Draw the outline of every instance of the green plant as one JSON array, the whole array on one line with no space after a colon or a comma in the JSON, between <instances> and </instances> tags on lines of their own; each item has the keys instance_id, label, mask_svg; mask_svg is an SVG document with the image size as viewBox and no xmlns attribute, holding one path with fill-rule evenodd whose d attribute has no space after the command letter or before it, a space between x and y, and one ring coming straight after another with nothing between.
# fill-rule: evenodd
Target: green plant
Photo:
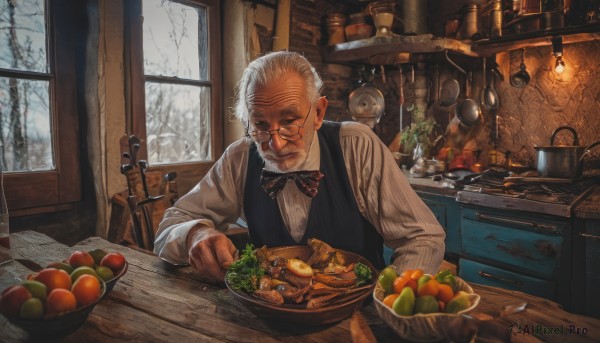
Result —
<instances>
[{"instance_id":1,"label":"green plant","mask_svg":"<svg viewBox=\"0 0 600 343\"><path fill-rule=\"evenodd\" d=\"M437 124L433 118L425 118L425 112L422 106L414 105L408 109L411 113L411 125L402 130L400 142L403 152L411 155L418 142L421 143L424 151L424 156L428 156L435 143L440 137L433 138L432 135Z\"/></svg>"}]
</instances>

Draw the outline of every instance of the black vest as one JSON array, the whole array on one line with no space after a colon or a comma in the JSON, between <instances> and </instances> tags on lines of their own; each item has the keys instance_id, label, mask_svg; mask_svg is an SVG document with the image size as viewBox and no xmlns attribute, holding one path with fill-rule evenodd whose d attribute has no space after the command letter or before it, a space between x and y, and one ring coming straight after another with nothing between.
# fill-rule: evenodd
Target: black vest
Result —
<instances>
[{"instance_id":1,"label":"black vest","mask_svg":"<svg viewBox=\"0 0 600 343\"><path fill-rule=\"evenodd\" d=\"M313 199L309 213L306 231L300 243L296 243L284 225L276 198L272 200L261 187L260 176L264 163L258 152L255 144L251 144L250 148L246 181L244 192L244 211L249 229L250 238L255 247L266 245L270 247L307 244L308 238L317 238L336 248L356 253L368 259L377 269L385 266L383 258L383 240L371 223L360 214L349 180L339 141L340 123L324 121L322 127L317 131L320 147L320 170L326 175L320 182L317 196ZM295 183L288 183L285 187L296 187Z\"/></svg>"}]
</instances>

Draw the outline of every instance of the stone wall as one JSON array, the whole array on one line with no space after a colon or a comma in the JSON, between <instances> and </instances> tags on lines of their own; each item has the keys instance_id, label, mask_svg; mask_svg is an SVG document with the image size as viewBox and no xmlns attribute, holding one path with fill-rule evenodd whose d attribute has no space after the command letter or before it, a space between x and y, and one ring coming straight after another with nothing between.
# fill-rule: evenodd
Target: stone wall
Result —
<instances>
[{"instance_id":1,"label":"stone wall","mask_svg":"<svg viewBox=\"0 0 600 343\"><path fill-rule=\"evenodd\" d=\"M531 167L535 166L535 145L548 145L551 134L558 126L570 125L578 132L581 145L587 145L600 138L600 60L594 57L600 55L600 41L591 41L564 46L564 58L567 68L563 74L553 72L554 62L550 46L526 49L525 61L532 80L525 88L519 89L512 87L509 82L509 75L519 69L521 51L517 50L497 55L497 60L505 80L496 79L495 86L500 98L500 107L497 112L499 119L499 135L498 148L501 152L510 151L515 160L529 163ZM326 42L324 20L327 13L340 10L339 4L332 5L324 1L295 0L292 6L292 23L290 43L290 50L303 52L318 69L326 84L325 92L330 102L326 119L339 121L352 120L346 109L348 95L358 85L360 65L341 65L324 63L319 52ZM373 85L381 89L385 96L386 112L374 130L385 144L389 144L399 130L399 66L385 66L383 74L377 66ZM429 78L434 66L423 63L403 66L404 93L403 126L410 124L409 107L418 100L414 95L419 92L419 82L413 82L411 68L414 68L415 79L419 80L421 76ZM492 114L484 112L485 124L477 136L478 147L483 150L482 161L487 162L486 158L494 128ZM464 76L455 74L449 65L441 65L441 81L451 76L456 77L463 87L460 99L464 98ZM430 107L429 115L434 115L440 126L443 133L454 112L432 113ZM473 97L478 97L482 89L480 67L474 66ZM586 162L586 166L598 167L600 148L596 148ZM568 132L561 132L557 138L557 143L572 144ZM434 89L429 89L425 101L431 106Z\"/></svg>"}]
</instances>

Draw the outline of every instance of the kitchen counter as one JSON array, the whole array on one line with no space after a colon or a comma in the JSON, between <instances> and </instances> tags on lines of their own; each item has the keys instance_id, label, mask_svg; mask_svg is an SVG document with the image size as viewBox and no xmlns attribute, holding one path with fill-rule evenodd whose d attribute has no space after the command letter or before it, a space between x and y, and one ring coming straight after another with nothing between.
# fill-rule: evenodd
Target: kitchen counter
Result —
<instances>
[{"instance_id":1,"label":"kitchen counter","mask_svg":"<svg viewBox=\"0 0 600 343\"><path fill-rule=\"evenodd\" d=\"M202 282L195 271L189 266L173 267L154 255L111 243L98 237L89 238L71 247L59 243L47 236L33 231L11 233L12 256L17 260L0 265L0 289L18 281L33 271L26 267L35 264L44 266L51 262L61 260L77 249L87 251L97 248L120 252L126 256L129 266L127 273L120 279L111 293L96 306L82 327L62 340L66 342L93 341L97 342L118 341L208 341L245 342L249 341L274 342L352 342L351 318L332 325L316 329L300 328L286 329L272 325L255 315L237 301L226 288ZM519 292L475 284L471 284L475 292L481 296L481 301L472 314L492 319L484 326L505 333L508 328L518 326L519 332L514 332L511 341L536 342L540 340L562 342L575 339L580 342L600 342L600 320L567 312L554 302ZM360 311L378 342L397 342L399 339L377 314L372 303L368 302ZM20 342L29 340L27 333L9 323L5 317L0 316L0 341ZM524 311L493 319L504 306L517 304L523 301L529 303ZM569 336L558 332L568 332L571 328L580 332Z\"/></svg>"},{"instance_id":2,"label":"kitchen counter","mask_svg":"<svg viewBox=\"0 0 600 343\"><path fill-rule=\"evenodd\" d=\"M424 192L451 197L456 197L459 190L450 188L448 188L445 181L434 181L432 176L426 177L412 177L409 172L404 171L404 174L413 188L414 189L419 192ZM600 219L600 186L596 185L593 190L574 206L572 213L575 217L583 219Z\"/></svg>"}]
</instances>

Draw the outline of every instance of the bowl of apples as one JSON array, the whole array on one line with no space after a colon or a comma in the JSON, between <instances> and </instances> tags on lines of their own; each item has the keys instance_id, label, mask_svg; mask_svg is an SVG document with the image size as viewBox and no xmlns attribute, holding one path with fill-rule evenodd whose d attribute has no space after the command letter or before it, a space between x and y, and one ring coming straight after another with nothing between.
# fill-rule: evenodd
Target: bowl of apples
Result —
<instances>
[{"instance_id":1,"label":"bowl of apples","mask_svg":"<svg viewBox=\"0 0 600 343\"><path fill-rule=\"evenodd\" d=\"M3 290L0 296L0 313L6 317L12 323L26 331L34 338L54 338L63 337L77 330L86 320L96 305L113 289L117 282L126 272L128 268L128 264L124 256L117 252L109 252L99 249L95 249L91 251L74 251L63 261L50 263L44 268L27 276L25 280L17 284L12 285Z\"/></svg>"}]
</instances>

